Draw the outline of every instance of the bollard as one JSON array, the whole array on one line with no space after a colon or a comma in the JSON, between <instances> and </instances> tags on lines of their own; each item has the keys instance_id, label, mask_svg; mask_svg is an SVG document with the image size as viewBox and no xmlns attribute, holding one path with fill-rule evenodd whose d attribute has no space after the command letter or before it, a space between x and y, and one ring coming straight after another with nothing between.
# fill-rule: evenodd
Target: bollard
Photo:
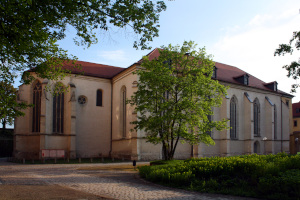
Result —
<instances>
[{"instance_id":1,"label":"bollard","mask_svg":"<svg viewBox=\"0 0 300 200\"><path fill-rule=\"evenodd\" d=\"M25 159L24 157L22 162L23 162L24 165L25 163Z\"/></svg>"}]
</instances>

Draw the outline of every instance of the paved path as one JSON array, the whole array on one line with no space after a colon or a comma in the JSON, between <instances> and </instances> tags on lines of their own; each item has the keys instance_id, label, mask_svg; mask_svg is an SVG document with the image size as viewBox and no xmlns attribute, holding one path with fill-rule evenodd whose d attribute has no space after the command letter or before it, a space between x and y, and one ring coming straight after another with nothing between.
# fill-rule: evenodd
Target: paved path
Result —
<instances>
[{"instance_id":1,"label":"paved path","mask_svg":"<svg viewBox=\"0 0 300 200\"><path fill-rule=\"evenodd\" d=\"M137 174L132 172L111 171L97 170L79 170L77 168L95 166L108 166L108 164L72 164L66 165L60 164L48 165L27 165L10 163L0 160L0 188L1 184L22 185L44 185L55 184L66 187L113 199L125 199L133 200L140 199L151 199L160 200L165 199L169 200L176 199L192 199L211 200L215 199L219 200L240 199L246 199L248 198L234 197L222 195L201 194L203 193L192 192L176 189L161 186L147 182L139 178ZM114 166L118 164L110 164Z\"/></svg>"}]
</instances>

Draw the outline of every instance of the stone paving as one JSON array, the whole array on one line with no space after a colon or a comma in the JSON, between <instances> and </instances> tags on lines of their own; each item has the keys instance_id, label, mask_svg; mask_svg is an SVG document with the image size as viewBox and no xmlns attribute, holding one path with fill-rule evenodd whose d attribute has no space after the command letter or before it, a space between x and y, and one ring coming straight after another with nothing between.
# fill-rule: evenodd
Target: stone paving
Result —
<instances>
[{"instance_id":1,"label":"stone paving","mask_svg":"<svg viewBox=\"0 0 300 200\"><path fill-rule=\"evenodd\" d=\"M245 198L222 195L204 194L165 187L150 183L139 178L137 174L132 172L95 170L77 170L81 167L99 166L103 165L107 166L109 164L75 164L65 165L67 164L28 165L8 163L0 160L0 188L1 184L22 185L47 185L54 184L97 195L113 199L126 199L130 200L143 199L151 199L160 200L165 199L169 200L176 199L192 199L211 200L215 199L219 200L240 199L248 199L250 198Z\"/></svg>"}]
</instances>

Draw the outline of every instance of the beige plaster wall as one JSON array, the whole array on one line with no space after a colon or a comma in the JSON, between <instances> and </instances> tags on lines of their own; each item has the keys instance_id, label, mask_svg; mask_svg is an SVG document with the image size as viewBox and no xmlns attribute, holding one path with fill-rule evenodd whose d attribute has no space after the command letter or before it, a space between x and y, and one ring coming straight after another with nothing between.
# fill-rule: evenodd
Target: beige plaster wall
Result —
<instances>
[{"instance_id":1,"label":"beige plaster wall","mask_svg":"<svg viewBox=\"0 0 300 200\"><path fill-rule=\"evenodd\" d=\"M126 105L126 124L125 137L123 137L122 122L120 108L121 110L121 89L126 86L126 99L130 99L134 92L138 90L135 84L132 83L137 80L137 75L133 74L136 68L135 65L128 68L124 71L118 75L114 77L112 81L113 91L113 95L112 104L113 108L112 113L112 154L118 157L118 155L125 154L128 156L136 157L138 153L137 144L137 134L135 131L131 131L134 127L131 122L136 120L136 113L134 113L134 108L129 104Z\"/></svg>"}]
</instances>

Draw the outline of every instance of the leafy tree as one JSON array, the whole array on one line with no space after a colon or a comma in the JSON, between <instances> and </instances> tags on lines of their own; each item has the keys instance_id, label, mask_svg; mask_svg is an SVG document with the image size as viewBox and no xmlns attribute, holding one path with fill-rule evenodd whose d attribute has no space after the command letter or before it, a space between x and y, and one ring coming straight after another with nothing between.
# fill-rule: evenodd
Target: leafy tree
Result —
<instances>
[{"instance_id":1,"label":"leafy tree","mask_svg":"<svg viewBox=\"0 0 300 200\"><path fill-rule=\"evenodd\" d=\"M37 0L1 0L0 5L0 80L4 81L13 80L15 74L34 68L36 73L41 77L53 80L65 75L71 70L63 70L58 67L70 59L76 59L74 56L68 55L67 51L59 47L56 42L66 37L65 33L68 27L74 27L77 32L77 36L74 40L76 44L80 45L89 46L97 42L96 31L99 30L109 31L111 27L123 28L131 27L134 33L138 35L138 39L134 43L134 47L144 49L149 47L149 41L158 36L159 20L159 13L166 9L164 2L160 1L154 2L150 0L67 0L49 0L45 1ZM29 73L25 73L23 81L28 84L33 78Z\"/></svg>"},{"instance_id":2,"label":"leafy tree","mask_svg":"<svg viewBox=\"0 0 300 200\"><path fill-rule=\"evenodd\" d=\"M222 102L222 98L226 93L227 88L211 78L213 73L214 64L210 56L206 55L205 48L196 49L194 42L184 42L182 47L169 45L161 48L159 57L150 61L147 57L144 57L140 69L135 72L139 76L138 91L129 99L130 104L134 106L138 114L138 120L132 123L135 124L135 129L144 130L146 134L147 141L156 144L162 143L164 159L169 160L173 158L178 142L187 142L191 144L197 144L201 142L212 146L214 142L209 133L212 129L221 130L227 127L225 119L218 121L212 121L208 118L213 114L212 108L220 106Z\"/></svg>"},{"instance_id":3,"label":"leafy tree","mask_svg":"<svg viewBox=\"0 0 300 200\"><path fill-rule=\"evenodd\" d=\"M12 125L13 122L16 117L20 116L24 116L24 113L20 110L25 109L32 105L29 105L24 102L19 103L16 101L17 97L17 90L9 83L5 82L1 81L3 82L0 82L0 117L3 129L5 130L6 128L6 124L8 124Z\"/></svg>"},{"instance_id":4,"label":"leafy tree","mask_svg":"<svg viewBox=\"0 0 300 200\"><path fill-rule=\"evenodd\" d=\"M278 49L275 50L274 56L279 55L279 56L288 53L292 54L294 50L293 45L298 50L300 50L300 31L295 31L293 34L293 35L288 44L280 44ZM288 77L291 77L296 80L299 79L300 73L300 68L299 70L300 65L300 61L299 60L297 61L293 61L288 65L284 65L283 68L285 68L288 72ZM299 86L299 84L293 84L292 87L292 92L296 92L296 90Z\"/></svg>"}]
</instances>

